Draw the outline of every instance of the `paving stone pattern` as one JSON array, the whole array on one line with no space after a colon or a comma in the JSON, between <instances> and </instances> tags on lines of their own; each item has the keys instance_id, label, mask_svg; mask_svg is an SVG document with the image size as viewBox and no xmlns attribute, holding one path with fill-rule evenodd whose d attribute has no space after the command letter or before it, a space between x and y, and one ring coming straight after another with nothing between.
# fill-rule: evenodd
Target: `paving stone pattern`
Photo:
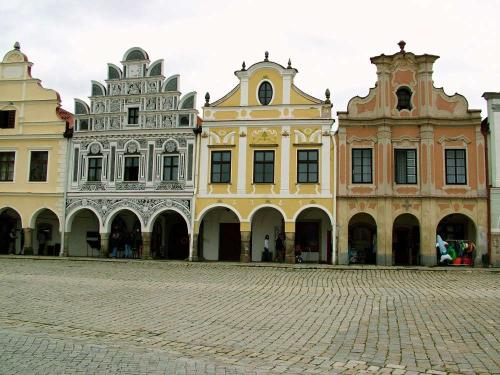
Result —
<instances>
[{"instance_id":1,"label":"paving stone pattern","mask_svg":"<svg viewBox=\"0 0 500 375\"><path fill-rule=\"evenodd\" d=\"M350 270L330 268L313 269L302 267L253 267L216 263L84 261L16 259L0 258L0 374L339 374L500 374L500 273L480 270L427 271L377 269Z\"/></svg>"}]
</instances>

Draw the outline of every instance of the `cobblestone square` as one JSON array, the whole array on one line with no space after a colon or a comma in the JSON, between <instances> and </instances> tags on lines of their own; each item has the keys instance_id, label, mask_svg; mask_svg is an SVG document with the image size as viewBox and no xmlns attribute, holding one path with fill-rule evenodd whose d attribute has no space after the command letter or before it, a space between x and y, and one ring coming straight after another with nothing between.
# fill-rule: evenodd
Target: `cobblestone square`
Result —
<instances>
[{"instance_id":1,"label":"cobblestone square","mask_svg":"<svg viewBox=\"0 0 500 375\"><path fill-rule=\"evenodd\" d=\"M370 267L364 269L297 266L286 267L244 266L235 264L174 262L45 260L0 258L0 374L363 374L491 374L500 373L500 306L499 273L488 270L455 270L393 269Z\"/></svg>"}]
</instances>

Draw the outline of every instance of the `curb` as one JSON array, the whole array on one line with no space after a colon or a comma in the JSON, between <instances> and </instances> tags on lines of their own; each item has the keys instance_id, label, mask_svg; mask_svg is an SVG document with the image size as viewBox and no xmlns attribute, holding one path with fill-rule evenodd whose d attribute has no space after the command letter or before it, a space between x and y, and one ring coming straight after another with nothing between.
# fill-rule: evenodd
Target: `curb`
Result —
<instances>
[{"instance_id":1,"label":"curb","mask_svg":"<svg viewBox=\"0 0 500 375\"><path fill-rule=\"evenodd\" d=\"M122 259L106 258L47 256L17 255L0 255L0 261L4 259L15 260L54 261L79 262L94 262L117 263L126 264L130 263L139 264L179 264L193 266L197 264L203 265L239 267L276 268L298 270L332 270L359 271L376 270L399 271L443 272L455 272L459 271L471 273L472 272L491 272L495 273L500 272L500 268L464 267L442 267L436 266L432 267L416 266L396 266L358 265L339 265L317 264L303 264L265 263L258 262L254 263L220 262L216 261L203 261L191 262L187 261L165 260Z\"/></svg>"}]
</instances>

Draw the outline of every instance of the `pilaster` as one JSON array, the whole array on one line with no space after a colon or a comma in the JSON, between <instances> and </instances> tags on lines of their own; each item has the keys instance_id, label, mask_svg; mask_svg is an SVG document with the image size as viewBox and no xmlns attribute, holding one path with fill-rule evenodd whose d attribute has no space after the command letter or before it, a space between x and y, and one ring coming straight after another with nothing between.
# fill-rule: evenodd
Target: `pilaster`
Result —
<instances>
[{"instance_id":1,"label":"pilaster","mask_svg":"<svg viewBox=\"0 0 500 375\"><path fill-rule=\"evenodd\" d=\"M22 254L27 255L33 255L33 229L31 228L23 228L24 236L24 247L22 250Z\"/></svg>"},{"instance_id":2,"label":"pilaster","mask_svg":"<svg viewBox=\"0 0 500 375\"><path fill-rule=\"evenodd\" d=\"M109 237L110 233L100 233L101 243L100 241L101 247L100 256L103 258L108 258L109 256Z\"/></svg>"},{"instance_id":3,"label":"pilaster","mask_svg":"<svg viewBox=\"0 0 500 375\"><path fill-rule=\"evenodd\" d=\"M151 259L151 232L142 232L142 240L143 246L142 255L142 259Z\"/></svg>"},{"instance_id":4,"label":"pilaster","mask_svg":"<svg viewBox=\"0 0 500 375\"><path fill-rule=\"evenodd\" d=\"M294 264L295 262L295 232L285 232L285 263Z\"/></svg>"},{"instance_id":5,"label":"pilaster","mask_svg":"<svg viewBox=\"0 0 500 375\"><path fill-rule=\"evenodd\" d=\"M240 262L245 263L249 263L250 261L250 246L251 232L249 231L241 231L241 249Z\"/></svg>"}]
</instances>

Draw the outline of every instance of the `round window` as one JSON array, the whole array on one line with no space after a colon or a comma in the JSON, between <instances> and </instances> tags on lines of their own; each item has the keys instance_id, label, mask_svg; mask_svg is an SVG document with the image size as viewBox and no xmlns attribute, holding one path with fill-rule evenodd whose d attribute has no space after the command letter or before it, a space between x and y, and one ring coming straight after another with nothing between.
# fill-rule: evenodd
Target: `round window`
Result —
<instances>
[{"instance_id":1,"label":"round window","mask_svg":"<svg viewBox=\"0 0 500 375\"><path fill-rule=\"evenodd\" d=\"M273 94L273 90L271 85L268 81L263 81L259 87L258 94L259 102L263 105L267 105L271 102Z\"/></svg>"}]
</instances>

